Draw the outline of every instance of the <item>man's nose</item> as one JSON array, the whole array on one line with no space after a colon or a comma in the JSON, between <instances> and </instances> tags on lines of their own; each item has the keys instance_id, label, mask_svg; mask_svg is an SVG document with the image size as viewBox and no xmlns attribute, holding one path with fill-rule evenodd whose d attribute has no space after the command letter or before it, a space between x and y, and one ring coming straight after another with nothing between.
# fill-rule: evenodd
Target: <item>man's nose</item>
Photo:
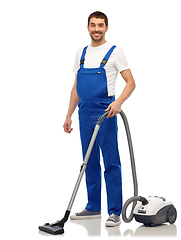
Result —
<instances>
[{"instance_id":1,"label":"man's nose","mask_svg":"<svg viewBox=\"0 0 181 240\"><path fill-rule=\"evenodd\" d=\"M99 31L99 26L97 25L96 24L95 31Z\"/></svg>"}]
</instances>

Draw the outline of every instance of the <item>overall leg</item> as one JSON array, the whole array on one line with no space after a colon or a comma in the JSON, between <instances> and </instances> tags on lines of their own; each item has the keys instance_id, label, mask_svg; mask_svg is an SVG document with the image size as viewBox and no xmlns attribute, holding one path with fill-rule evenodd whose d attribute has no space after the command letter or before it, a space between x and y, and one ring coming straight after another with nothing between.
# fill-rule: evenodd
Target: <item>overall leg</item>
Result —
<instances>
[{"instance_id":1,"label":"overall leg","mask_svg":"<svg viewBox=\"0 0 181 240\"><path fill-rule=\"evenodd\" d=\"M109 215L113 213L119 216L121 214L122 208L122 185L121 166L119 154L118 150L117 133L117 117L112 117L114 118L105 119L103 122L99 132L98 139L101 148L104 161L104 163L105 169L104 174L106 185L107 195L108 209L108 213Z\"/></svg>"},{"instance_id":2,"label":"overall leg","mask_svg":"<svg viewBox=\"0 0 181 240\"><path fill-rule=\"evenodd\" d=\"M90 211L96 212L101 211L101 174L100 157L100 153L97 139L96 139L91 153L88 162L87 167L85 172L86 176L86 184L87 188L88 202L86 208L89 212ZM80 119L80 131L82 147L83 157L84 158L86 154L89 145L94 129L91 123L88 118L85 119Z\"/></svg>"}]
</instances>

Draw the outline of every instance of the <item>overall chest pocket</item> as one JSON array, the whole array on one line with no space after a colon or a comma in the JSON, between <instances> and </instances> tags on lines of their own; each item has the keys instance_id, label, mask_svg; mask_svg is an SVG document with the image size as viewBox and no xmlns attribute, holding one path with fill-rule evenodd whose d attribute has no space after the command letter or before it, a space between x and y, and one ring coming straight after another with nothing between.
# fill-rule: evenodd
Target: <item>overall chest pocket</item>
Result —
<instances>
[{"instance_id":1,"label":"overall chest pocket","mask_svg":"<svg viewBox=\"0 0 181 240\"><path fill-rule=\"evenodd\" d=\"M78 71L77 78L77 91L79 98L92 98L103 97L107 96L107 81L106 74L104 69L80 69L80 71Z\"/></svg>"}]
</instances>

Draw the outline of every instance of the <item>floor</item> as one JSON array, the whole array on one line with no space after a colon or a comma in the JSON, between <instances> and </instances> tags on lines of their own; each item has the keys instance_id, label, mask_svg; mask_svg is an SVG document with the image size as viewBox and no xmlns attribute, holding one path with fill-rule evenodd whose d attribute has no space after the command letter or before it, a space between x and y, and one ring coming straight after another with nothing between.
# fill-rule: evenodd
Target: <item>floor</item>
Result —
<instances>
[{"instance_id":1,"label":"floor","mask_svg":"<svg viewBox=\"0 0 181 240\"><path fill-rule=\"evenodd\" d=\"M1 239L6 240L14 239L25 240L54 239L63 237L65 239L73 239L73 237L81 237L81 239L86 239L90 237L98 238L129 237L135 237L140 238L145 237L154 238L167 237L167 239L177 238L181 238L180 229L181 223L179 218L180 208L179 199L176 190L180 187L169 187L169 192L167 185L154 185L154 190L149 182L149 187L148 192L153 192L158 193L171 199L176 207L178 215L176 222L172 225L167 224L157 227L145 227L134 220L130 223L122 222L119 227L111 228L105 227L105 223L108 217L107 212L106 191L104 181L102 188L102 217L99 219L79 221L72 221L69 219L66 223L64 229L65 233L61 235L55 236L39 231L37 227L47 222L51 223L61 219L63 217L73 189L79 168L75 160L75 165L71 170L71 174L67 176L65 170L69 163L68 161L58 165L50 163L49 161L45 162L42 161L37 162L28 161L22 161L18 166L17 162L10 166L7 160L4 164L6 171L1 168L2 173L0 182L1 186L1 209L0 213ZM72 213L82 210L87 200L85 181L82 181L72 209ZM123 186L125 195L124 202L132 193L132 182L130 182L130 188L125 180ZM147 186L143 182L140 186L140 192L146 192L147 197Z\"/></svg>"},{"instance_id":2,"label":"floor","mask_svg":"<svg viewBox=\"0 0 181 240\"><path fill-rule=\"evenodd\" d=\"M64 227L65 232L63 235L67 238L73 237L76 235L81 234L81 237L114 237L122 236L123 237L176 237L177 235L177 227L175 224L171 225L167 224L161 226L155 227L146 227L138 223L132 222L134 223L127 224L123 222L120 226L112 228L105 227L103 218L101 219L95 219L80 221L73 221L71 220L66 223L65 228ZM42 236L47 236L48 234L41 232L38 233Z\"/></svg>"}]
</instances>

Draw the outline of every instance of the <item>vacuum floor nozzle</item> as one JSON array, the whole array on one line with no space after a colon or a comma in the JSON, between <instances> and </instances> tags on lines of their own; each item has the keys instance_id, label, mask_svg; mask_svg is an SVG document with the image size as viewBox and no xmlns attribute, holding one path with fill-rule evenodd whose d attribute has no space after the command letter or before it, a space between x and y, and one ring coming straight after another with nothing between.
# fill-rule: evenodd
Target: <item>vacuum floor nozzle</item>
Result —
<instances>
[{"instance_id":1,"label":"vacuum floor nozzle","mask_svg":"<svg viewBox=\"0 0 181 240\"><path fill-rule=\"evenodd\" d=\"M41 226L39 226L39 230L40 230L47 233L55 235L62 234L64 233L64 231L63 227L47 223Z\"/></svg>"},{"instance_id":2,"label":"vacuum floor nozzle","mask_svg":"<svg viewBox=\"0 0 181 240\"><path fill-rule=\"evenodd\" d=\"M63 216L62 220L59 220L54 223L51 224L47 223L43 224L45 225L39 226L39 230L47 233L55 235L62 234L64 233L64 229L63 228L66 221L67 221L70 214L70 211L68 210L66 210L64 217Z\"/></svg>"}]
</instances>

